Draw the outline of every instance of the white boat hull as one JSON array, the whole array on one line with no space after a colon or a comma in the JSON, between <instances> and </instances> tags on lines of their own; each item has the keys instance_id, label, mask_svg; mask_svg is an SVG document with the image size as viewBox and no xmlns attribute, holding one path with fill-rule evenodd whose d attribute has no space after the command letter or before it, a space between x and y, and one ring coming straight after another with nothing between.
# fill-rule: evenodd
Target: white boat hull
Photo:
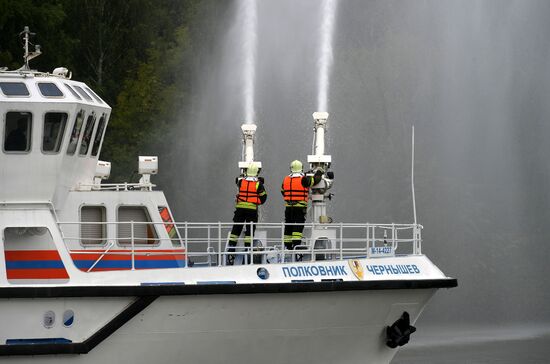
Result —
<instances>
[{"instance_id":1,"label":"white boat hull","mask_svg":"<svg viewBox=\"0 0 550 364\"><path fill-rule=\"evenodd\" d=\"M2 362L27 363L102 363L248 363L389 363L397 351L385 346L385 328L407 311L414 323L436 288L422 289L357 290L345 291L281 293L187 295L161 296L86 354L70 354L23 356L2 356ZM83 298L32 299L20 298L18 305L13 305L14 300L3 300L0 304L32 311L40 315L47 308L72 308L75 312L74 329L80 332L82 339L105 324L99 320L111 306L110 317L114 317L132 301L132 297L100 298ZM14 318L20 316L12 312L11 317L1 317L5 328L17 326ZM79 311L94 312L94 305L102 316L79 315ZM59 325L59 335L71 331Z\"/></svg>"}]
</instances>

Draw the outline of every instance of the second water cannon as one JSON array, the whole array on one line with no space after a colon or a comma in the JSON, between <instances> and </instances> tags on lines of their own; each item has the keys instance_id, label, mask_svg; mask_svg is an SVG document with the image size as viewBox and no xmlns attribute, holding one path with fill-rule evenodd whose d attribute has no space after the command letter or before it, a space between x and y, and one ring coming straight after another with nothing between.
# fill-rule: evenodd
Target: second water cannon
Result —
<instances>
[{"instance_id":1,"label":"second water cannon","mask_svg":"<svg viewBox=\"0 0 550 364\"><path fill-rule=\"evenodd\" d=\"M257 125L253 123L246 123L241 125L242 134L243 140L243 147L241 160L238 165L240 170L241 170L241 174L245 174L247 169L251 162L255 162L260 171L262 167L262 162L254 160L254 139L257 128Z\"/></svg>"},{"instance_id":2,"label":"second water cannon","mask_svg":"<svg viewBox=\"0 0 550 364\"><path fill-rule=\"evenodd\" d=\"M307 156L307 160L310 165L311 171L314 173L320 170L323 174L321 181L312 187L314 194L324 194L332 185L334 177L333 171L329 171L332 162L331 155L325 154L325 136L327 128L327 121L329 116L328 112L315 112L312 114L314 121L314 137L312 154Z\"/></svg>"}]
</instances>

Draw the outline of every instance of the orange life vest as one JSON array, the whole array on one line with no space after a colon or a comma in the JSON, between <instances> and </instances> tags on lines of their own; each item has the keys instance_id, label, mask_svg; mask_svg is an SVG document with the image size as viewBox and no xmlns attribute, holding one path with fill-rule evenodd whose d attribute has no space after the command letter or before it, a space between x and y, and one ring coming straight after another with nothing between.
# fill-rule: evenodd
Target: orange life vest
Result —
<instances>
[{"instance_id":1,"label":"orange life vest","mask_svg":"<svg viewBox=\"0 0 550 364\"><path fill-rule=\"evenodd\" d=\"M283 196L285 201L308 201L308 188L302 186L301 182L303 175L289 175L284 178L283 183Z\"/></svg>"},{"instance_id":2,"label":"orange life vest","mask_svg":"<svg viewBox=\"0 0 550 364\"><path fill-rule=\"evenodd\" d=\"M257 185L258 181L255 179L250 179L250 180L245 178L241 180L238 196L237 194L237 201L243 202L247 202L252 203L257 205L261 203L260 202L259 195L257 189Z\"/></svg>"}]
</instances>

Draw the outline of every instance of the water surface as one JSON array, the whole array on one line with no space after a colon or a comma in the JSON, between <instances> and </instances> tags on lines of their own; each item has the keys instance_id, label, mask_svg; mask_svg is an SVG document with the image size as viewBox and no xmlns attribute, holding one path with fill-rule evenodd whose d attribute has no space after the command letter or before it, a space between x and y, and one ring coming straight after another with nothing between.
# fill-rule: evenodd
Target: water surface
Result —
<instances>
[{"instance_id":1,"label":"water surface","mask_svg":"<svg viewBox=\"0 0 550 364\"><path fill-rule=\"evenodd\" d=\"M411 344L400 350L391 364L462 364L466 363L471 364L537 364L550 363L550 325L541 325L536 327L520 327L460 329L454 334L450 331L436 331L413 338Z\"/></svg>"}]
</instances>

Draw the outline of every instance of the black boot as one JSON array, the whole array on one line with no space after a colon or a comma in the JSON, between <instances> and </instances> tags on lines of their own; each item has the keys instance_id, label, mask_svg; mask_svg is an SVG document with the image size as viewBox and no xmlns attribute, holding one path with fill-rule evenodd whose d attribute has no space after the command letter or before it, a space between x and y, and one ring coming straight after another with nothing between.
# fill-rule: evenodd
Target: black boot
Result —
<instances>
[{"instance_id":1,"label":"black boot","mask_svg":"<svg viewBox=\"0 0 550 364\"><path fill-rule=\"evenodd\" d=\"M226 256L226 265L232 266L233 264L234 266L235 256L234 254L229 254L227 255ZM229 242L229 246L227 250L229 253L233 253L235 252L236 242Z\"/></svg>"},{"instance_id":2,"label":"black boot","mask_svg":"<svg viewBox=\"0 0 550 364\"><path fill-rule=\"evenodd\" d=\"M293 249L296 249L296 247L302 244L302 241L300 240L293 240L292 245L293 243ZM295 261L300 262L303 260L303 254L296 254L295 257Z\"/></svg>"}]
</instances>

